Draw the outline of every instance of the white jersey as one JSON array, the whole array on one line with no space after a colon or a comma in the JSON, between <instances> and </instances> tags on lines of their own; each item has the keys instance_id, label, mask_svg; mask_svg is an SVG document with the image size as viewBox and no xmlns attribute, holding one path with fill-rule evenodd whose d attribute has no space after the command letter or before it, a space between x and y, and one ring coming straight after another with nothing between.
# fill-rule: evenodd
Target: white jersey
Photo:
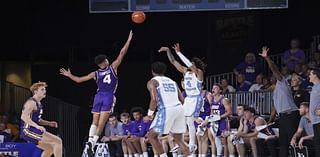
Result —
<instances>
[{"instance_id":1,"label":"white jersey","mask_svg":"<svg viewBox=\"0 0 320 157\"><path fill-rule=\"evenodd\" d=\"M158 81L159 85L157 88L158 104L158 109L162 109L170 107L176 106L181 103L179 99L178 92L178 88L176 82L167 77L163 76L157 76L152 78L153 79Z\"/></svg>"},{"instance_id":2,"label":"white jersey","mask_svg":"<svg viewBox=\"0 0 320 157\"><path fill-rule=\"evenodd\" d=\"M184 83L185 91L187 96L193 96L200 95L202 90L202 81L198 80L198 79L195 74L195 73L187 71L184 75Z\"/></svg>"}]
</instances>

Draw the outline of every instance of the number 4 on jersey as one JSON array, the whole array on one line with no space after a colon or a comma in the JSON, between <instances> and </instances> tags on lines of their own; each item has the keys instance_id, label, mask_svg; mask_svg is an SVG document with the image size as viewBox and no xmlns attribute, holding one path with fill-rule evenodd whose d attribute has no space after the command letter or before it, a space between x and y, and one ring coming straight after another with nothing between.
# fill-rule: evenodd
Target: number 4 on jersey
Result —
<instances>
[{"instance_id":1,"label":"number 4 on jersey","mask_svg":"<svg viewBox=\"0 0 320 157\"><path fill-rule=\"evenodd\" d=\"M103 84L104 83L110 84L111 82L110 74L109 74L105 75L105 76L103 80Z\"/></svg>"}]
</instances>

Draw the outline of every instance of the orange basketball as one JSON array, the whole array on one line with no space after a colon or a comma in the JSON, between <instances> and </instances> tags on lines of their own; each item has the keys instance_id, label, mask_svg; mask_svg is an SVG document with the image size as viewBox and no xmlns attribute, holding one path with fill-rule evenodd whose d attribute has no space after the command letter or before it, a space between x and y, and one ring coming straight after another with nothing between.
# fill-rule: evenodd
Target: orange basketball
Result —
<instances>
[{"instance_id":1,"label":"orange basketball","mask_svg":"<svg viewBox=\"0 0 320 157\"><path fill-rule=\"evenodd\" d=\"M134 11L131 16L133 22L138 23L139 24L144 22L146 18L146 16L144 12L142 11Z\"/></svg>"}]
</instances>

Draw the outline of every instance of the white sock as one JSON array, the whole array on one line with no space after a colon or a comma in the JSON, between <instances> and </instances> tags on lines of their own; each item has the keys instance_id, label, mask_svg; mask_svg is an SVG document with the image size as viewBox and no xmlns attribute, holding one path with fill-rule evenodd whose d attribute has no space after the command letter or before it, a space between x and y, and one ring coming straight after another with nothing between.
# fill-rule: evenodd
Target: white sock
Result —
<instances>
[{"instance_id":1,"label":"white sock","mask_svg":"<svg viewBox=\"0 0 320 157\"><path fill-rule=\"evenodd\" d=\"M128 154L124 154L124 157L128 157Z\"/></svg>"},{"instance_id":2,"label":"white sock","mask_svg":"<svg viewBox=\"0 0 320 157\"><path fill-rule=\"evenodd\" d=\"M156 153L154 156L155 157L159 157Z\"/></svg>"},{"instance_id":3,"label":"white sock","mask_svg":"<svg viewBox=\"0 0 320 157\"><path fill-rule=\"evenodd\" d=\"M183 155L179 154L178 157L185 157Z\"/></svg>"},{"instance_id":4,"label":"white sock","mask_svg":"<svg viewBox=\"0 0 320 157\"><path fill-rule=\"evenodd\" d=\"M173 154L172 152L172 157L178 157L178 155L175 151Z\"/></svg>"},{"instance_id":5,"label":"white sock","mask_svg":"<svg viewBox=\"0 0 320 157\"><path fill-rule=\"evenodd\" d=\"M217 149L216 148L217 154L217 156L222 156L223 154L223 147L222 142L220 137L216 137L215 140L216 147Z\"/></svg>"},{"instance_id":6,"label":"white sock","mask_svg":"<svg viewBox=\"0 0 320 157\"><path fill-rule=\"evenodd\" d=\"M189 131L189 145L194 145L196 140L196 130L194 124L194 118L192 117L187 117L187 123Z\"/></svg>"},{"instance_id":7,"label":"white sock","mask_svg":"<svg viewBox=\"0 0 320 157\"><path fill-rule=\"evenodd\" d=\"M140 157L140 155L136 153L135 155L134 153L134 157Z\"/></svg>"},{"instance_id":8,"label":"white sock","mask_svg":"<svg viewBox=\"0 0 320 157\"><path fill-rule=\"evenodd\" d=\"M139 154L140 157L144 157L144 155L143 154Z\"/></svg>"},{"instance_id":9,"label":"white sock","mask_svg":"<svg viewBox=\"0 0 320 157\"><path fill-rule=\"evenodd\" d=\"M200 157L206 157L206 154L200 154Z\"/></svg>"},{"instance_id":10,"label":"white sock","mask_svg":"<svg viewBox=\"0 0 320 157\"><path fill-rule=\"evenodd\" d=\"M229 157L235 157L235 155L231 154L233 155L229 155Z\"/></svg>"},{"instance_id":11,"label":"white sock","mask_svg":"<svg viewBox=\"0 0 320 157\"><path fill-rule=\"evenodd\" d=\"M212 154L211 157L216 157L216 155L214 154Z\"/></svg>"},{"instance_id":12,"label":"white sock","mask_svg":"<svg viewBox=\"0 0 320 157\"><path fill-rule=\"evenodd\" d=\"M89 134L88 142L91 142L93 138L94 134L95 136L97 126L92 124L90 127Z\"/></svg>"},{"instance_id":13,"label":"white sock","mask_svg":"<svg viewBox=\"0 0 320 157\"><path fill-rule=\"evenodd\" d=\"M131 154L129 154L128 157L133 157L133 155Z\"/></svg>"},{"instance_id":14,"label":"white sock","mask_svg":"<svg viewBox=\"0 0 320 157\"><path fill-rule=\"evenodd\" d=\"M160 153L160 157L167 157L167 154L165 153L161 154Z\"/></svg>"},{"instance_id":15,"label":"white sock","mask_svg":"<svg viewBox=\"0 0 320 157\"><path fill-rule=\"evenodd\" d=\"M143 152L143 157L148 157L148 152Z\"/></svg>"}]
</instances>

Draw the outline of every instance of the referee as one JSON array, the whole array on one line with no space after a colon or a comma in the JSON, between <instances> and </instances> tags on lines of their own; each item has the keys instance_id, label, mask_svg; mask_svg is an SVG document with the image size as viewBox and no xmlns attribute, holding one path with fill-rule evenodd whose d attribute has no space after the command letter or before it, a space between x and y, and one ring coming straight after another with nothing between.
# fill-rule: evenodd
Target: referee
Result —
<instances>
[{"instance_id":1,"label":"referee","mask_svg":"<svg viewBox=\"0 0 320 157\"><path fill-rule=\"evenodd\" d=\"M274 106L279 116L279 144L280 146L279 157L288 157L288 156L290 141L298 127L299 120L300 118L297 106L295 105L294 100L292 94L291 88L289 84L283 75L279 72L278 68L272 60L267 55L269 48L265 47L262 48L262 53L258 55L263 57L266 61L275 78L277 79L276 86L273 94Z\"/></svg>"}]
</instances>

